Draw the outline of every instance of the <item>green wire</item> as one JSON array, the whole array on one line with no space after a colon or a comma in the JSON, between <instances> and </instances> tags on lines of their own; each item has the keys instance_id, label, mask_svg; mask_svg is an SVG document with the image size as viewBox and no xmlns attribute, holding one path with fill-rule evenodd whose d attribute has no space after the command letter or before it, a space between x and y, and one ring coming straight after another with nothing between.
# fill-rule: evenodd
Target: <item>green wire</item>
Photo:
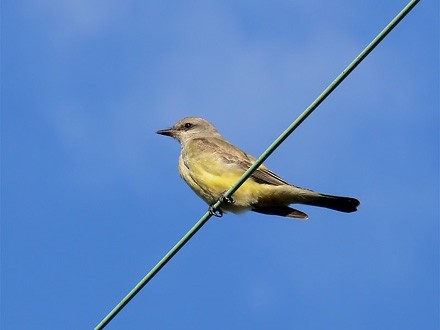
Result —
<instances>
[{"instance_id":1,"label":"green wire","mask_svg":"<svg viewBox=\"0 0 440 330\"><path fill-rule=\"evenodd\" d=\"M219 210L224 200L232 196L239 188L252 174L276 149L338 86L365 58L393 29L415 6L421 0L412 0L401 11L376 37L347 67L315 100L262 154L255 162L242 176L212 207L213 211ZM95 328L95 330L103 329L128 303L165 265L192 237L211 218L212 214L208 211L203 216L152 269L121 301Z\"/></svg>"}]
</instances>

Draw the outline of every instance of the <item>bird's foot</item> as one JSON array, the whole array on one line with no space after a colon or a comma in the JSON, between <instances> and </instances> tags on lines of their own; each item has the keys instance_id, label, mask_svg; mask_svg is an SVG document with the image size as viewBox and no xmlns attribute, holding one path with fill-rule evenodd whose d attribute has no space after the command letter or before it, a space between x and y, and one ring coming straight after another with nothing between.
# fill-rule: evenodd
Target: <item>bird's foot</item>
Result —
<instances>
[{"instance_id":1,"label":"bird's foot","mask_svg":"<svg viewBox=\"0 0 440 330\"><path fill-rule=\"evenodd\" d=\"M217 217L222 217L224 213L223 212L221 209L214 209L213 205L211 205L208 210L211 215Z\"/></svg>"},{"instance_id":2,"label":"bird's foot","mask_svg":"<svg viewBox=\"0 0 440 330\"><path fill-rule=\"evenodd\" d=\"M228 197L223 195L222 196L220 199L221 202L223 203L230 204L234 204L235 202L235 201L232 197Z\"/></svg>"},{"instance_id":3,"label":"bird's foot","mask_svg":"<svg viewBox=\"0 0 440 330\"><path fill-rule=\"evenodd\" d=\"M224 212L220 209L215 209L214 206L216 204L214 204L209 207L209 212L212 216L221 217L223 216ZM235 200L231 197L227 197L223 195L220 198L220 202L223 204L231 204L235 203Z\"/></svg>"}]
</instances>

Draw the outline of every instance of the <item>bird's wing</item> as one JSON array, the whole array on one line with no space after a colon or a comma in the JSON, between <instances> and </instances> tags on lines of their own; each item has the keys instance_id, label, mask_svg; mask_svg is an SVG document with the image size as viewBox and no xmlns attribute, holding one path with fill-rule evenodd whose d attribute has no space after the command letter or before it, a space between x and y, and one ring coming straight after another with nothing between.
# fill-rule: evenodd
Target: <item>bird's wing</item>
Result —
<instances>
[{"instance_id":1,"label":"bird's wing","mask_svg":"<svg viewBox=\"0 0 440 330\"><path fill-rule=\"evenodd\" d=\"M276 174L270 170L263 164L250 176L256 181L256 182L273 185L291 185ZM250 166L249 164L248 168L253 164L255 163L256 159L256 158L250 155L247 155L250 161Z\"/></svg>"},{"instance_id":2,"label":"bird's wing","mask_svg":"<svg viewBox=\"0 0 440 330\"><path fill-rule=\"evenodd\" d=\"M227 141L223 139L213 138L209 139L203 139L204 149L209 148L212 152L217 154L225 164L237 166L244 171L250 168L257 159L251 155L247 154L237 147L231 144ZM266 167L267 166L262 165L250 176L253 180L259 183L279 186L280 185L291 185Z\"/></svg>"}]
</instances>

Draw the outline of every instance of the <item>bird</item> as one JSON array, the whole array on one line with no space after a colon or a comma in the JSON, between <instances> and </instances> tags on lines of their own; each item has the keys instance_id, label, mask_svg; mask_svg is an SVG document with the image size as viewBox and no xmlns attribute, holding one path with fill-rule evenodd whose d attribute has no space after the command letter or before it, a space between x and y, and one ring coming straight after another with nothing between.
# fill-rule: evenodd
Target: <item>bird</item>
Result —
<instances>
[{"instance_id":1,"label":"bird","mask_svg":"<svg viewBox=\"0 0 440 330\"><path fill-rule=\"evenodd\" d=\"M324 194L311 190L292 185L273 172L262 163L244 183L230 198L223 198L218 214L211 208L223 195L228 189L234 185L243 174L257 159L253 156L246 153L225 139L209 121L199 117L185 117L177 122L170 128L160 130L155 133L174 138L182 145L178 163L179 174L194 192L209 205L211 214L221 216L225 212L241 213L247 211L304 220L308 219L308 214L289 206L293 204L302 204L321 207L348 213L356 211L360 201L354 198Z\"/></svg>"}]
</instances>

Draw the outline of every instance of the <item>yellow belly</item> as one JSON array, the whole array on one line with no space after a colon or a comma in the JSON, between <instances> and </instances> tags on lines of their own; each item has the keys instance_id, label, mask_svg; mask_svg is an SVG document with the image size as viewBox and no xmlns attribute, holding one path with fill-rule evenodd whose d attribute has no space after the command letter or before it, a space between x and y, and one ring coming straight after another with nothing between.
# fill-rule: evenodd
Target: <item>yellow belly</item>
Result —
<instances>
[{"instance_id":1,"label":"yellow belly","mask_svg":"<svg viewBox=\"0 0 440 330\"><path fill-rule=\"evenodd\" d=\"M223 165L220 169L214 165L208 167L206 162L192 162L191 171L181 162L179 167L181 175L193 190L210 205L214 204L221 196L225 192L231 188L239 179L245 171L235 168ZM233 195L234 204L225 205L222 209L234 212L241 212L251 208L252 205L263 205L282 204L287 205L291 203L291 191L290 186L277 186L266 184L257 183L250 177Z\"/></svg>"}]
</instances>

